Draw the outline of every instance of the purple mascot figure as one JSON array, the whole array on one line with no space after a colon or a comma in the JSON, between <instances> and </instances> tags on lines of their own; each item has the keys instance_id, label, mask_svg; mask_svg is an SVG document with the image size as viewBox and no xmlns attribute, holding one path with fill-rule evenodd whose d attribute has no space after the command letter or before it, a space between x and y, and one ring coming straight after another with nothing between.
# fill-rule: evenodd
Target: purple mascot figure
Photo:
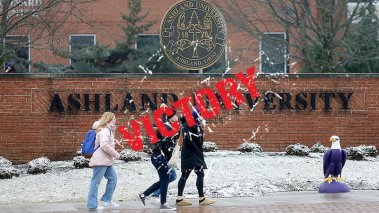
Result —
<instances>
[{"instance_id":1,"label":"purple mascot figure","mask_svg":"<svg viewBox=\"0 0 379 213\"><path fill-rule=\"evenodd\" d=\"M341 149L339 136L332 136L329 141L332 142L331 148L325 152L323 159L323 164L324 182L320 185L319 192L322 193L335 193L350 192L349 188L347 184L343 182L343 178L341 176L342 170L346 162L347 154L345 150Z\"/></svg>"}]
</instances>

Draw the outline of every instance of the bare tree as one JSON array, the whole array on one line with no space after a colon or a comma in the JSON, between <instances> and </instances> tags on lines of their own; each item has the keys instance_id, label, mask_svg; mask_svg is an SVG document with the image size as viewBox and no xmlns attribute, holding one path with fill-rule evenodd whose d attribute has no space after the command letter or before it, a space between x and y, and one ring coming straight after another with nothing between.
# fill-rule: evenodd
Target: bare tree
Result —
<instances>
[{"instance_id":1,"label":"bare tree","mask_svg":"<svg viewBox=\"0 0 379 213\"><path fill-rule=\"evenodd\" d=\"M367 6L367 2L375 0L357 0L354 8L347 8L348 0L226 0L222 3L216 3L222 10L227 21L242 30L248 33L253 37L258 40L265 36L265 33L277 30L272 27L273 25L281 27L287 35L286 45L287 53L286 57L289 61L301 64L302 71L317 72L345 72L347 63L355 61L378 59L379 51L378 47L368 50L372 54L353 54L353 50L360 44L360 40L353 40L352 34L357 33L355 25L359 21L359 14L360 8ZM369 27L374 27L378 28L375 24Z\"/></svg>"},{"instance_id":2,"label":"bare tree","mask_svg":"<svg viewBox=\"0 0 379 213\"><path fill-rule=\"evenodd\" d=\"M0 29L0 40L5 41L11 39L13 35L21 35L28 38L25 40L14 40L10 50L3 45L0 45L0 65L18 48L25 46L32 46L37 49L40 46L45 45L57 36L57 33L70 18L82 18L80 15L80 11L77 7L79 4L91 2L96 0L1 0L0 5L0 14L1 18ZM5 45L7 42L3 42Z\"/></svg>"}]
</instances>

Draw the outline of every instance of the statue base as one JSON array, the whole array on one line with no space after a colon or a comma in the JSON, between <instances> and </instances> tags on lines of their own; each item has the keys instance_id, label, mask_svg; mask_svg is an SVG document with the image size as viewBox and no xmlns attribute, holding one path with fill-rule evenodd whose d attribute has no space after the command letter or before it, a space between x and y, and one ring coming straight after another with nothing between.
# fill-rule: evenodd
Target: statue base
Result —
<instances>
[{"instance_id":1,"label":"statue base","mask_svg":"<svg viewBox=\"0 0 379 213\"><path fill-rule=\"evenodd\" d=\"M329 183L330 182L325 182L320 185L319 189L319 193L341 193L350 192L348 184L334 180L333 181Z\"/></svg>"}]
</instances>

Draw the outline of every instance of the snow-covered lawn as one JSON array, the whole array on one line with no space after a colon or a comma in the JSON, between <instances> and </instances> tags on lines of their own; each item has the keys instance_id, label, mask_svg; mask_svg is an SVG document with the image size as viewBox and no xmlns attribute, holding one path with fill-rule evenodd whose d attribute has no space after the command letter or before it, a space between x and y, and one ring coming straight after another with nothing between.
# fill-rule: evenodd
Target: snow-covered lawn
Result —
<instances>
[{"instance_id":1,"label":"snow-covered lawn","mask_svg":"<svg viewBox=\"0 0 379 213\"><path fill-rule=\"evenodd\" d=\"M286 156L282 153L245 153L226 151L220 151L213 153L206 153L206 160L208 167L205 178L205 192L207 196L216 197L261 196L266 193L284 191L300 191L317 190L322 178L322 154L312 154L308 157L298 157ZM85 202L92 173L92 169L74 169L71 161L52 162L54 168L48 173L35 175L23 174L19 177L11 179L0 180L0 204L46 202ZM118 175L118 183L114 196L114 200L136 200L138 193L144 190L159 178L148 156L144 156L142 161L126 163L118 160L115 165ZM379 190L379 161L375 157L367 161L347 161L342 173L351 189ZM192 174L187 182L185 190L185 196L191 198L198 197L195 185L196 175ZM178 170L178 179L169 185L169 199L173 199L177 191L177 181L181 175ZM104 178L99 189L99 194L104 191L106 182Z\"/></svg>"}]
</instances>

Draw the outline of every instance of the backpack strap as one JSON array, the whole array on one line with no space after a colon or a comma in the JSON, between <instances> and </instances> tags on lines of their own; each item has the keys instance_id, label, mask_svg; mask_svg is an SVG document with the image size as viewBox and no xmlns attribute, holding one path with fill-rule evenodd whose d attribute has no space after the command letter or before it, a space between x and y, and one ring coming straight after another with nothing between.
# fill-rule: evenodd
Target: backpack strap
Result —
<instances>
[{"instance_id":1,"label":"backpack strap","mask_svg":"<svg viewBox=\"0 0 379 213\"><path fill-rule=\"evenodd\" d=\"M111 129L108 127L107 127L110 132L110 138L112 134L112 133Z\"/></svg>"},{"instance_id":2,"label":"backpack strap","mask_svg":"<svg viewBox=\"0 0 379 213\"><path fill-rule=\"evenodd\" d=\"M111 132L110 128L107 127L110 132L110 138L112 134L112 130ZM96 151L100 146L100 145L96 147L94 151Z\"/></svg>"}]
</instances>

